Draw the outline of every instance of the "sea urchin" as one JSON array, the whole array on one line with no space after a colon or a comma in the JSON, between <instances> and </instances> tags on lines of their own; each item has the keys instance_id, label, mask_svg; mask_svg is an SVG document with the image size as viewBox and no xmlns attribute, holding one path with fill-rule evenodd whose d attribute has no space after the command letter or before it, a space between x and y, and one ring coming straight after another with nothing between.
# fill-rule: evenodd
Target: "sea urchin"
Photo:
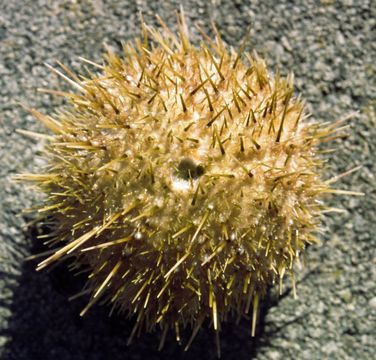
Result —
<instances>
[{"instance_id":1,"label":"sea urchin","mask_svg":"<svg viewBox=\"0 0 376 360\"><path fill-rule=\"evenodd\" d=\"M75 269L88 270L88 280L82 294L90 294L90 299L81 316L100 299L120 313L136 314L137 320L131 338L138 329L152 330L158 325L162 330L162 346L168 329L174 329L178 341L180 328L190 325L194 331L187 348L205 319L210 317L215 332L219 333L222 321L233 315L241 316L253 311L252 330L254 335L258 307L268 287L287 275L294 276L294 265L301 251L316 240L314 233L319 229L321 214L327 210L320 200L327 193L334 192L322 178L323 161L317 155L317 145L336 136L337 125L308 122L303 102L293 94L293 77L271 76L261 58L245 52L243 45L238 52L227 49L217 32L213 41L204 34L205 41L197 48L190 43L184 17L178 17L179 33L174 35L162 22L162 32L143 24L143 38L125 46L122 58L109 51L104 66L86 60L97 72L79 77L61 64L68 76L54 69L76 89L74 93L53 92L68 98L66 109L51 117L29 109L53 133L45 147L46 167L41 174L21 175L20 179L34 182L47 196L38 211L53 220L54 226L47 242L53 249L48 257L38 265L38 270L65 258L73 258Z\"/></svg>"}]
</instances>

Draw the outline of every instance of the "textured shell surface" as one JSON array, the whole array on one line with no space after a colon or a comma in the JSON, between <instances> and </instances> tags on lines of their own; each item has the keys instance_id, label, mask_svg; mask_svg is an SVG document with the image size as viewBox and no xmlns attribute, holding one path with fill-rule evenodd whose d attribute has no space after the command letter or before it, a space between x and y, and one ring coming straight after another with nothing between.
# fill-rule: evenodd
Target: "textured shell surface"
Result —
<instances>
[{"instance_id":1,"label":"textured shell surface","mask_svg":"<svg viewBox=\"0 0 376 360\"><path fill-rule=\"evenodd\" d=\"M45 147L46 166L40 174L24 175L22 179L34 182L47 196L38 211L54 221L48 242L55 250L39 264L38 270L65 258L71 258L77 271L87 269L88 281L83 292L91 297L81 316L99 300L112 305L112 311L136 315L137 319L133 334L139 329L151 330L158 326L166 332L171 328L179 341L179 327L191 326L194 333L187 346L205 319L210 318L214 329L218 334L222 322L234 315L241 316L253 311L252 329L254 334L258 307L268 287L289 275L294 283L294 271L299 253L316 240L315 234L320 227L322 213L328 210L320 200L331 191L328 182L322 179L323 162L318 155L318 145L336 135L336 124L319 124L308 121L303 101L294 95L293 77L272 76L262 59L255 53L229 50L217 32L212 40L206 36L199 47L190 43L184 16L178 18L179 33L175 34L164 25L161 31L142 24L143 38L125 45L121 57L109 50L102 65L86 60L93 69L83 76L78 76L62 65L62 70L53 70L73 85L74 93L61 93L69 100L64 110L49 116L30 110L52 133Z\"/></svg>"}]
</instances>

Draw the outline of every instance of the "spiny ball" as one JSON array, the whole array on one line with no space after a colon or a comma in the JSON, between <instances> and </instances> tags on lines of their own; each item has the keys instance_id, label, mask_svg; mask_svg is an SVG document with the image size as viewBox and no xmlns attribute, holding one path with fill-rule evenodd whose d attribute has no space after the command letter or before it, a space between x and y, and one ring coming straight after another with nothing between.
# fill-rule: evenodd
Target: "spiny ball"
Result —
<instances>
[{"instance_id":1,"label":"spiny ball","mask_svg":"<svg viewBox=\"0 0 376 360\"><path fill-rule=\"evenodd\" d=\"M38 270L66 258L72 258L74 270L87 271L87 283L82 294L91 296L81 315L97 302L112 304L112 311L135 315L137 320L131 337L138 331L162 328L162 345L169 328L180 338L180 329L190 325L193 331L188 347L205 319L209 318L216 332L220 332L221 322L230 317L253 313L252 330L254 334L258 307L269 286L290 275L292 279L299 254L307 245L313 243L325 208L321 201L322 196L332 191L322 177L323 161L318 157L317 146L333 136L335 125L320 125L308 120L303 101L294 96L292 74L285 78L269 73L263 60L253 53L229 49L217 33L212 41L206 34L200 46L191 45L183 16L178 19L179 32L175 34L162 23L162 31L142 24L143 38L123 47L122 57L109 50L102 65L83 59L94 69L78 76L62 65L63 71L54 70L76 89L71 93L50 91L67 98L68 104L52 117L30 110L50 131L44 153L48 163L41 174L23 175L23 179L34 181L47 196L38 211L54 222L48 243L55 250L39 264Z\"/></svg>"}]
</instances>

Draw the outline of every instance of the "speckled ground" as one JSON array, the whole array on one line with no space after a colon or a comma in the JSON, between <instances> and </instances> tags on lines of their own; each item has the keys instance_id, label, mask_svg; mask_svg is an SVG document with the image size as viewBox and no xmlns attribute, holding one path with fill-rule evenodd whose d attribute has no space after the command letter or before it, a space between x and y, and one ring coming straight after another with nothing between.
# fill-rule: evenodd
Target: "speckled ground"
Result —
<instances>
[{"instance_id":1,"label":"speckled ground","mask_svg":"<svg viewBox=\"0 0 376 360\"><path fill-rule=\"evenodd\" d=\"M376 359L376 237L376 182L375 178L376 122L376 6L375 0L354 0L290 1L188 0L183 3L194 41L200 39L193 25L198 24L209 31L211 19L215 21L228 44L237 48L250 23L253 27L250 45L263 55L272 69L278 66L284 75L291 70L295 73L297 90L305 97L312 115L321 121L334 120L356 111L348 137L336 143L340 150L329 158L333 173L342 172L359 164L364 165L360 171L344 179L338 187L366 193L365 197L338 197L331 202L347 212L328 217L325 223L326 232L322 237L322 246L310 248L306 256L308 265L301 273L297 301L288 295L271 304L256 342L250 340L250 323L246 321L225 327L222 338L223 359ZM14 174L33 170L39 166L35 157L41 146L15 132L17 128L40 130L40 126L16 104L20 101L46 112L61 104L60 100L37 92L38 87L59 88L64 86L42 63L53 63L57 59L74 68L79 66L78 55L99 62L104 43L118 50L120 42L132 39L139 34L139 11L143 13L147 22L156 23L154 14L158 13L169 25L174 23L174 13L179 7L179 1L154 1L74 0L68 1L28 0L0 1L0 195L0 355L3 360L67 359L215 359L213 335L209 329L202 329L190 352L184 354L171 335L162 353L157 351L158 335L145 335L129 348L125 344L132 322L107 318L107 309L97 307L82 320L77 316L83 301L67 302L67 298L80 283L61 269L48 273L35 273L32 264L22 260L31 251L33 234L22 229L26 219L17 215L23 208L37 202L37 195L10 180Z\"/></svg>"}]
</instances>

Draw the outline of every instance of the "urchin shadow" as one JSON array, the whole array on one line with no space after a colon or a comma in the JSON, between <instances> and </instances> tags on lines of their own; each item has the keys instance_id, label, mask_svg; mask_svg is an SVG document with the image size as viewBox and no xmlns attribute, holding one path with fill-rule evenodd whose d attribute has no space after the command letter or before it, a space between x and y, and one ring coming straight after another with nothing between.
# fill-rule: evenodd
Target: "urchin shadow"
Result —
<instances>
[{"instance_id":1,"label":"urchin shadow","mask_svg":"<svg viewBox=\"0 0 376 360\"><path fill-rule=\"evenodd\" d=\"M78 315L86 304L88 298L81 298L71 301L67 299L81 290L85 282L85 278L74 276L67 268L67 264L62 263L47 271L35 272L36 261L24 261L21 268L21 274L13 291L13 299L10 306L11 317L5 334L0 334L9 339L3 352L2 360L53 360L109 359L113 360L136 359L217 359L214 331L207 322L200 330L189 350L184 353L184 347L190 336L191 329L182 332L183 344L179 345L175 340L175 336L171 330L168 334L162 351L157 351L162 331L157 331L150 334L142 334L140 338L135 338L130 346L125 345L132 330L135 320L122 317L115 314L109 317L109 308L105 306L94 306L83 318ZM266 345L268 336L265 332L265 320L269 309L279 303L269 290L258 315L256 337L251 338L251 320L243 319L237 324L233 322L223 324L220 334L222 359L251 359L255 357L260 347ZM49 231L37 224L29 228L25 234L33 245L30 253L37 254L45 250L37 238L37 233Z\"/></svg>"}]
</instances>

